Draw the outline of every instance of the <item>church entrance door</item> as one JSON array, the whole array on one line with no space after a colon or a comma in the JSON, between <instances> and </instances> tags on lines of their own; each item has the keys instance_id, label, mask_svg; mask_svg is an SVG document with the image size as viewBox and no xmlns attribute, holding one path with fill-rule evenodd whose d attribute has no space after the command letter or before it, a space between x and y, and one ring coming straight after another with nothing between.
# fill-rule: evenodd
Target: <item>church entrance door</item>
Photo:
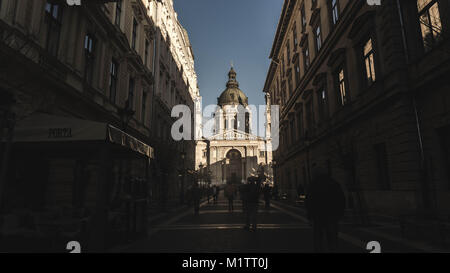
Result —
<instances>
[{"instance_id":1,"label":"church entrance door","mask_svg":"<svg viewBox=\"0 0 450 273\"><path fill-rule=\"evenodd\" d=\"M242 179L242 158L241 154L238 150L234 149L228 152L226 156L228 160L229 164L227 164L226 168L226 172L227 182L238 183L240 183Z\"/></svg>"}]
</instances>

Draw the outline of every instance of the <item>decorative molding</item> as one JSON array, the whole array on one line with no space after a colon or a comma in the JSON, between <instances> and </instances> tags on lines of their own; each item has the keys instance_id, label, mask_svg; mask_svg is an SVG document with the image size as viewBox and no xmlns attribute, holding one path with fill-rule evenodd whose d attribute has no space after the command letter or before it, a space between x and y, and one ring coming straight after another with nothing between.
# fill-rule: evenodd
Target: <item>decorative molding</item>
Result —
<instances>
[{"instance_id":1,"label":"decorative molding","mask_svg":"<svg viewBox=\"0 0 450 273\"><path fill-rule=\"evenodd\" d=\"M313 90L311 89L307 89L309 90L306 90L303 92L302 99L305 100L313 93Z\"/></svg>"},{"instance_id":2,"label":"decorative molding","mask_svg":"<svg viewBox=\"0 0 450 273\"><path fill-rule=\"evenodd\" d=\"M299 44L300 44L301 47L304 47L304 45L308 40L308 34L304 34L301 39Z\"/></svg>"},{"instance_id":3,"label":"decorative molding","mask_svg":"<svg viewBox=\"0 0 450 273\"><path fill-rule=\"evenodd\" d=\"M316 74L316 75L313 80L313 85L316 86L320 85L325 79L326 81L327 75L327 73L325 72L320 73Z\"/></svg>"},{"instance_id":4,"label":"decorative molding","mask_svg":"<svg viewBox=\"0 0 450 273\"><path fill-rule=\"evenodd\" d=\"M320 8L316 8L312 13L310 19L309 25L312 26L316 23L317 20L320 20Z\"/></svg>"},{"instance_id":5,"label":"decorative molding","mask_svg":"<svg viewBox=\"0 0 450 273\"><path fill-rule=\"evenodd\" d=\"M331 53L328 61L327 64L330 67L334 66L338 60L339 61L341 59L345 59L346 52L346 48L340 48L338 49L337 49Z\"/></svg>"},{"instance_id":6,"label":"decorative molding","mask_svg":"<svg viewBox=\"0 0 450 273\"><path fill-rule=\"evenodd\" d=\"M350 39L354 39L357 34L370 22L372 21L374 23L376 11L372 10L369 10L364 13L357 18L355 20L352 25L350 32L349 30L348 38Z\"/></svg>"}]
</instances>

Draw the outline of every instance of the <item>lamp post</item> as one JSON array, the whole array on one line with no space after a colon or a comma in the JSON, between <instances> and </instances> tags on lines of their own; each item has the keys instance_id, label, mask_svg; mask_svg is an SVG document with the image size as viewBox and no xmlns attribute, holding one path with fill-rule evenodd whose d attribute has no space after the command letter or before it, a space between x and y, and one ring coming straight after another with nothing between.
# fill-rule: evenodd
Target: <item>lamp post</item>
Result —
<instances>
[{"instance_id":1,"label":"lamp post","mask_svg":"<svg viewBox=\"0 0 450 273\"><path fill-rule=\"evenodd\" d=\"M273 176L273 190L272 194L273 194L275 200L279 199L278 198L278 183L276 174L277 162L276 160L272 160Z\"/></svg>"},{"instance_id":2,"label":"lamp post","mask_svg":"<svg viewBox=\"0 0 450 273\"><path fill-rule=\"evenodd\" d=\"M312 179L311 172L310 155L310 145L311 143L308 135L307 135L304 142L306 147L306 161L307 165L308 179L306 186L310 183Z\"/></svg>"},{"instance_id":3,"label":"lamp post","mask_svg":"<svg viewBox=\"0 0 450 273\"><path fill-rule=\"evenodd\" d=\"M221 161L221 165L222 169L221 167L222 175L222 183L224 183L225 177L225 161Z\"/></svg>"},{"instance_id":4,"label":"lamp post","mask_svg":"<svg viewBox=\"0 0 450 273\"><path fill-rule=\"evenodd\" d=\"M207 170L207 178L206 179L209 184L211 182L212 172L209 170Z\"/></svg>"},{"instance_id":5,"label":"lamp post","mask_svg":"<svg viewBox=\"0 0 450 273\"><path fill-rule=\"evenodd\" d=\"M199 178L199 179L202 183L203 181L203 163L200 163L199 166L199 175L200 173Z\"/></svg>"}]
</instances>

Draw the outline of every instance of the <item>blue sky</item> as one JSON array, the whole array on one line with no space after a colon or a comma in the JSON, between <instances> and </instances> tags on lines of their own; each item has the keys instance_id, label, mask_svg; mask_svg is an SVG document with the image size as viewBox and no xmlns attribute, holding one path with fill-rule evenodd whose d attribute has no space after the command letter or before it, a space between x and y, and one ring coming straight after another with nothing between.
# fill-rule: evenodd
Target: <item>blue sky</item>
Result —
<instances>
[{"instance_id":1,"label":"blue sky","mask_svg":"<svg viewBox=\"0 0 450 273\"><path fill-rule=\"evenodd\" d=\"M195 57L195 64L201 94L203 98L203 107L209 104L217 104L217 98L224 89L228 78L227 74L230 68L230 62L233 61L240 87L249 98L249 103L256 105L264 104L263 88L268 68L270 63L269 56L282 7L283 0L174 0L174 6L179 20L188 31Z\"/></svg>"}]
</instances>

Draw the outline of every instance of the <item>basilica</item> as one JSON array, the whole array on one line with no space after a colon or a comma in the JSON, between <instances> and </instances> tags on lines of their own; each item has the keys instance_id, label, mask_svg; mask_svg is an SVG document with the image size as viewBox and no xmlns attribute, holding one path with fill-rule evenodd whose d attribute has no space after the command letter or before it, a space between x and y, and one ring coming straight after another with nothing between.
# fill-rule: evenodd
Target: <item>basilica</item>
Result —
<instances>
[{"instance_id":1,"label":"basilica","mask_svg":"<svg viewBox=\"0 0 450 273\"><path fill-rule=\"evenodd\" d=\"M264 136L259 136L255 127L257 117L253 115L258 113L251 110L248 102L248 98L243 91L239 89L239 84L236 78L237 74L232 66L228 74L228 81L225 89L218 98L217 107L212 117L214 124L213 134L209 137L203 136L201 140L197 141L196 150L196 169L200 171L204 179L209 181L213 184L240 183L245 182L249 176L257 176L264 172L268 183L272 182L272 173L271 169L272 161L272 153L270 133L270 107L266 108L264 116L260 117L264 119Z\"/></svg>"}]
</instances>

